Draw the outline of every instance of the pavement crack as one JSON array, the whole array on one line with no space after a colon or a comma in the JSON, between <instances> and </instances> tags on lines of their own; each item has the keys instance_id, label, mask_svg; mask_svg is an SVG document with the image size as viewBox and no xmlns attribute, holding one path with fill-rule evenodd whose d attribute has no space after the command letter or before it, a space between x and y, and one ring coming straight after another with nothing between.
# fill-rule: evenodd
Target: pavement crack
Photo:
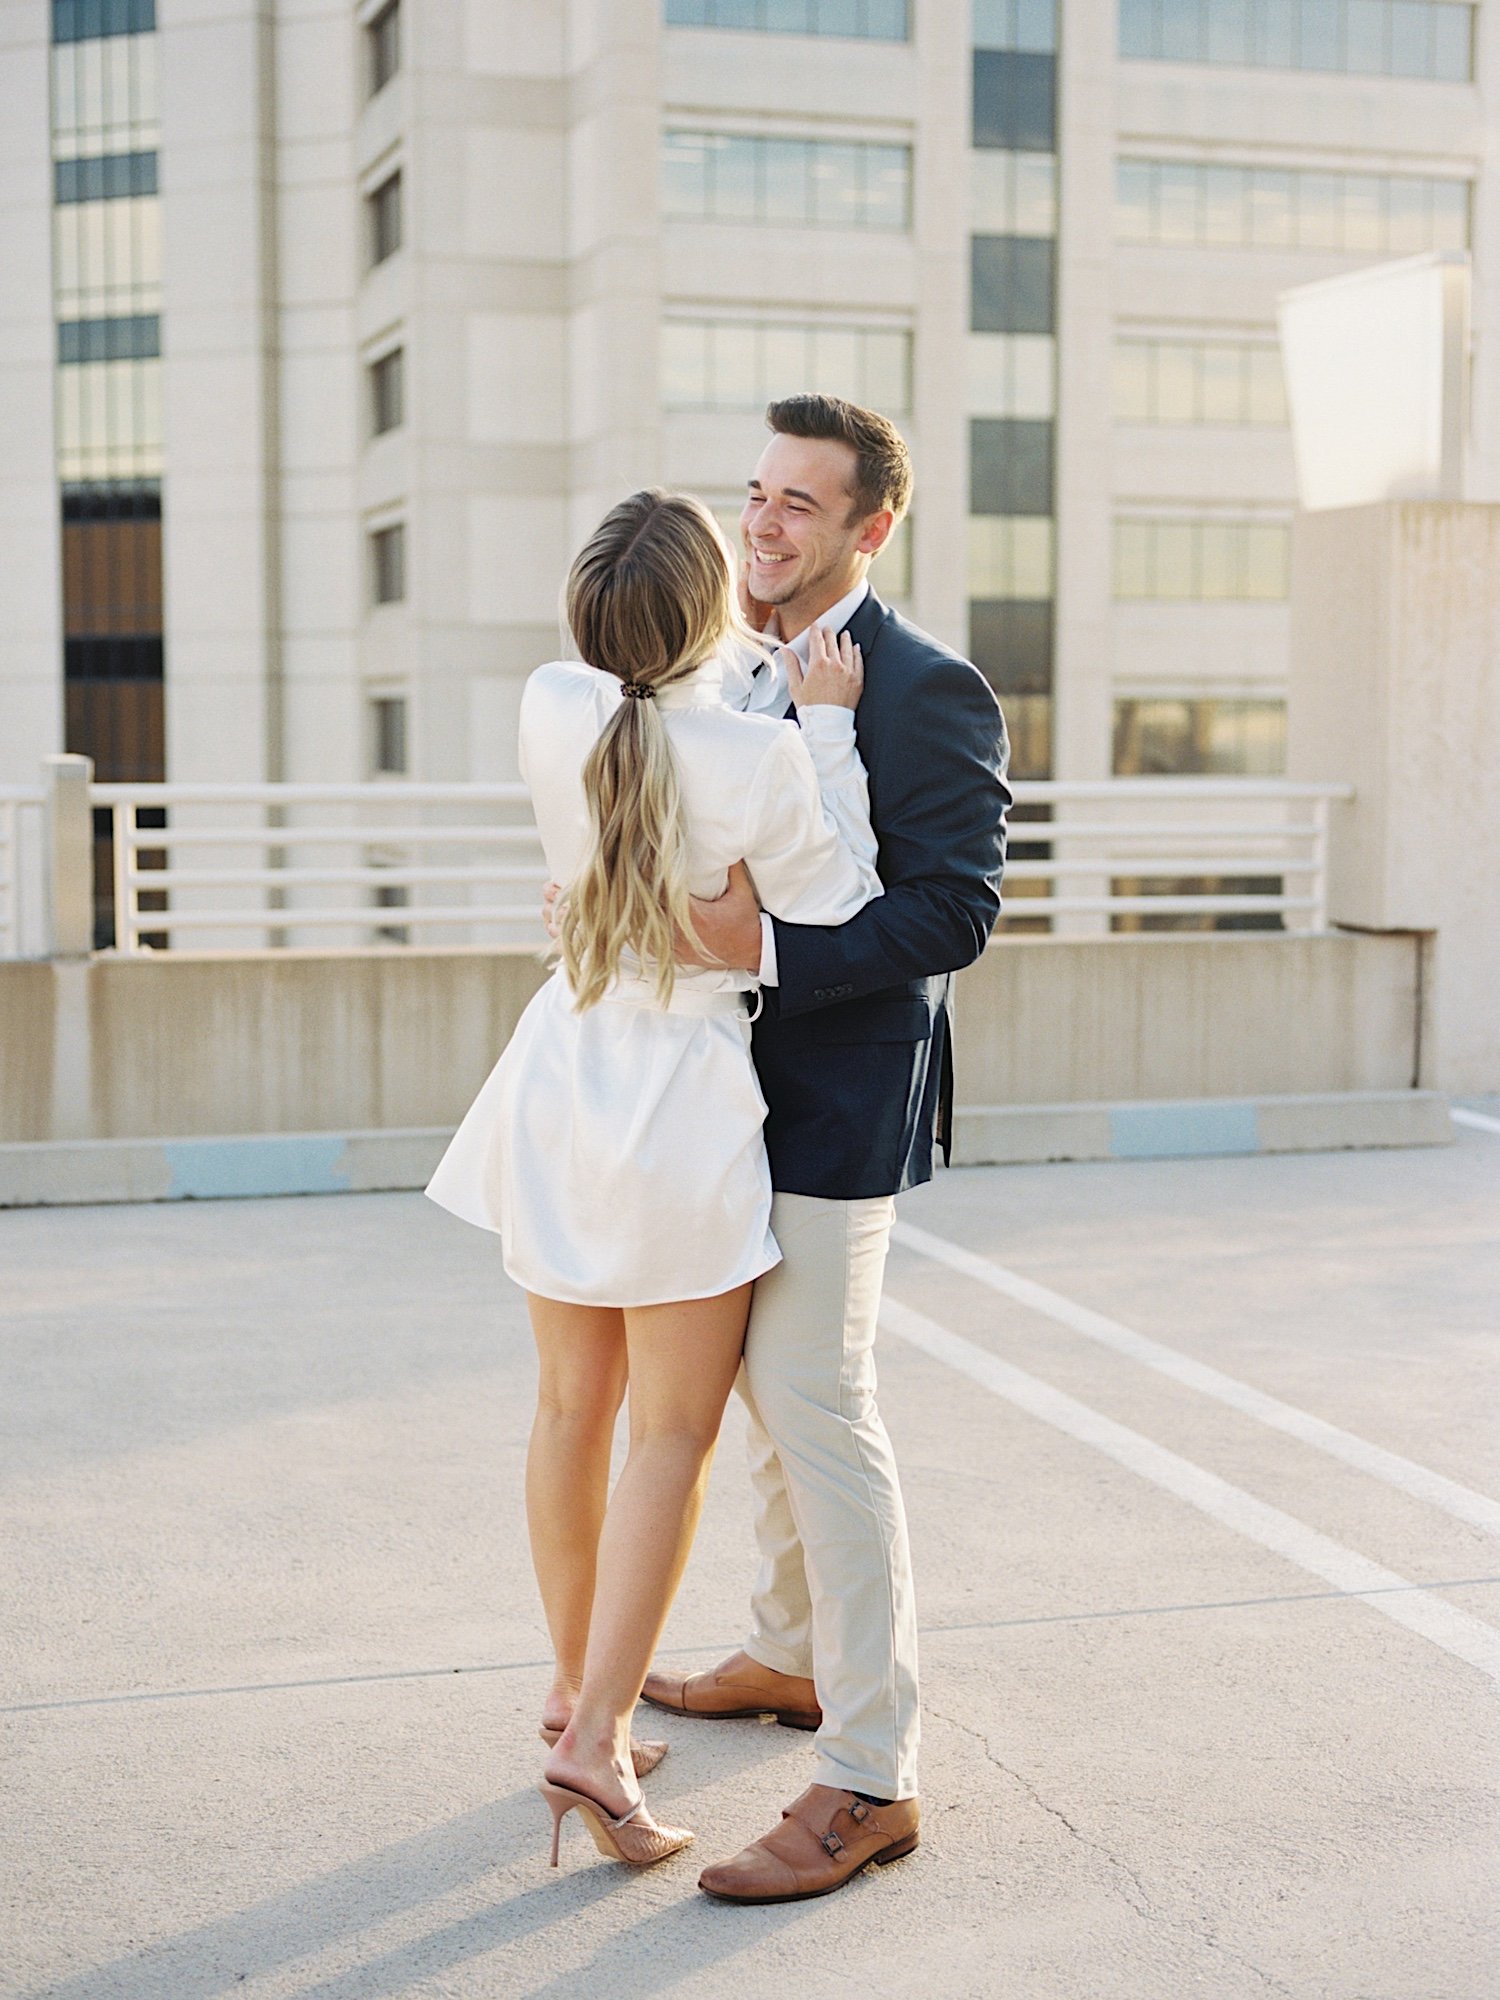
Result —
<instances>
[{"instance_id":1,"label":"pavement crack","mask_svg":"<svg viewBox=\"0 0 1500 2000\"><path fill-rule=\"evenodd\" d=\"M924 1702L926 1713L975 1741L987 1761L1019 1788L1037 1808L1061 1825L1072 1839L1102 1860L1111 1872L1110 1879L1114 1892L1142 1919L1161 1925L1214 1952L1258 1980L1264 1990L1295 2000L1292 1989L1224 1944L1204 1920L1180 1918L1154 1899L1137 1870L1077 1825L1062 1809L1047 1802L1033 1781L999 1757L982 1731Z\"/></svg>"}]
</instances>

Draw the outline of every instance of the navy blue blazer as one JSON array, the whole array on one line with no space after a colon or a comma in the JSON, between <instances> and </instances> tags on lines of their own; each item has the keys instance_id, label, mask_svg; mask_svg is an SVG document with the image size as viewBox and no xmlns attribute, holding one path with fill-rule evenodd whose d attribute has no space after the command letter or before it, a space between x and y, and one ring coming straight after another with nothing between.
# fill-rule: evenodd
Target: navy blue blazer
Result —
<instances>
[{"instance_id":1,"label":"navy blue blazer","mask_svg":"<svg viewBox=\"0 0 1500 2000\"><path fill-rule=\"evenodd\" d=\"M951 1102L951 974L981 956L998 916L1005 849L1007 738L997 700L976 668L887 607L871 592L844 628L862 648L865 679L855 732L868 777L883 894L842 926L804 926L773 919L779 984L764 991L763 1011L753 1030L754 1059L769 1111L765 1132L775 1190L845 1200L893 1194L931 1178L934 1133Z\"/></svg>"}]
</instances>

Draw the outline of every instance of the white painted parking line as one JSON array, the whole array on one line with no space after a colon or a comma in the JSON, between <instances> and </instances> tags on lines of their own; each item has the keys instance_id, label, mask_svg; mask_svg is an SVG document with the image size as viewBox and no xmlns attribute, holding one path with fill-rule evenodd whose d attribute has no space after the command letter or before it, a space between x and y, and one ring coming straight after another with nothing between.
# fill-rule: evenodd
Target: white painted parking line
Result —
<instances>
[{"instance_id":1,"label":"white painted parking line","mask_svg":"<svg viewBox=\"0 0 1500 2000\"><path fill-rule=\"evenodd\" d=\"M1352 1596L1500 1683L1500 1632L1360 1554L1045 1383L899 1302L887 1297L881 1308L881 1324L893 1334L1041 1421L1091 1447L1233 1531Z\"/></svg>"},{"instance_id":2,"label":"white painted parking line","mask_svg":"<svg viewBox=\"0 0 1500 2000\"><path fill-rule=\"evenodd\" d=\"M1500 1537L1500 1502L1389 1450L1375 1445L1137 1332L991 1260L909 1223L897 1222L893 1240L929 1260L943 1264L1006 1297L1140 1363L1484 1531Z\"/></svg>"},{"instance_id":3,"label":"white painted parking line","mask_svg":"<svg viewBox=\"0 0 1500 2000\"><path fill-rule=\"evenodd\" d=\"M1500 1136L1500 1119L1453 1105L1450 1109L1450 1115L1454 1122Z\"/></svg>"}]
</instances>

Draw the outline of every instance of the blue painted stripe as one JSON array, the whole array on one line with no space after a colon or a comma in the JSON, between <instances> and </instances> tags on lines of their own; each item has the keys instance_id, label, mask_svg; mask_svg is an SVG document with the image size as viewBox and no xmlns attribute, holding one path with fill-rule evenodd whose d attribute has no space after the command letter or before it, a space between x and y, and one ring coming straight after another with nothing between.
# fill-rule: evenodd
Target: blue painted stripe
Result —
<instances>
[{"instance_id":1,"label":"blue painted stripe","mask_svg":"<svg viewBox=\"0 0 1500 2000\"><path fill-rule=\"evenodd\" d=\"M1207 1101L1199 1103L1125 1104L1110 1109L1111 1151L1116 1158L1156 1158L1246 1154L1259 1151L1258 1115L1254 1101Z\"/></svg>"},{"instance_id":2,"label":"blue painted stripe","mask_svg":"<svg viewBox=\"0 0 1500 2000\"><path fill-rule=\"evenodd\" d=\"M347 1141L342 1134L174 1140L163 1145L171 1177L166 1199L241 1197L346 1192L350 1177L344 1162Z\"/></svg>"}]
</instances>

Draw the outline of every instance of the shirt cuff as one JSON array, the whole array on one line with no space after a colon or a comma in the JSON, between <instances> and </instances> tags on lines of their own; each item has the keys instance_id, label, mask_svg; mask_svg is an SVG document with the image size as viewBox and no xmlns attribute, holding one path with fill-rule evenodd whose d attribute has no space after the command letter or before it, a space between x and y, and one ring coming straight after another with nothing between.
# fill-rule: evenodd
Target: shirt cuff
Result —
<instances>
[{"instance_id":1,"label":"shirt cuff","mask_svg":"<svg viewBox=\"0 0 1500 2000\"><path fill-rule=\"evenodd\" d=\"M855 711L845 706L834 704L813 704L798 710L798 719L805 735L810 732L835 744L854 741Z\"/></svg>"},{"instance_id":2,"label":"shirt cuff","mask_svg":"<svg viewBox=\"0 0 1500 2000\"><path fill-rule=\"evenodd\" d=\"M763 911L760 918L761 928L761 954L758 977L760 985L774 987L779 984L776 945L773 922L769 914Z\"/></svg>"}]
</instances>

